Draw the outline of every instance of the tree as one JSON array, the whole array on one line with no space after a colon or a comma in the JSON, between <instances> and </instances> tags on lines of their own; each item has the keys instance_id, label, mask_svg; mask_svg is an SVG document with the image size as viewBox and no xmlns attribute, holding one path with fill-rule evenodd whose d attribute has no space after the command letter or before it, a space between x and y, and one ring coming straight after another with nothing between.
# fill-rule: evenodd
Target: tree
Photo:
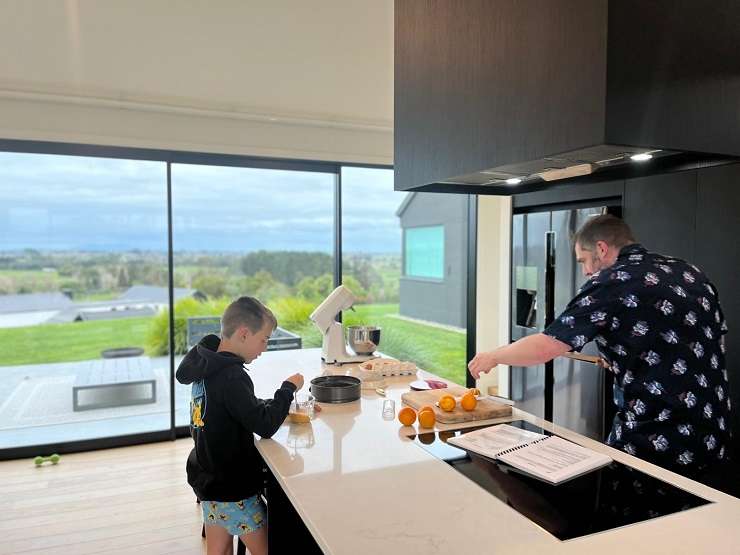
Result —
<instances>
[{"instance_id":1,"label":"tree","mask_svg":"<svg viewBox=\"0 0 740 555\"><path fill-rule=\"evenodd\" d=\"M210 298L222 297L222 296L226 295L226 290L227 280L225 276L219 273L199 273L193 280L193 287L203 293Z\"/></svg>"},{"instance_id":2,"label":"tree","mask_svg":"<svg viewBox=\"0 0 740 555\"><path fill-rule=\"evenodd\" d=\"M241 260L241 268L244 274L253 275L260 271L267 271L278 281L292 287L305 277L317 277L327 272L332 267L332 257L328 254L320 252L271 251L263 250L250 253Z\"/></svg>"},{"instance_id":3,"label":"tree","mask_svg":"<svg viewBox=\"0 0 740 555\"><path fill-rule=\"evenodd\" d=\"M128 273L125 266L121 266L119 269L117 283L118 288L123 289L130 287L130 282L129 278Z\"/></svg>"}]
</instances>

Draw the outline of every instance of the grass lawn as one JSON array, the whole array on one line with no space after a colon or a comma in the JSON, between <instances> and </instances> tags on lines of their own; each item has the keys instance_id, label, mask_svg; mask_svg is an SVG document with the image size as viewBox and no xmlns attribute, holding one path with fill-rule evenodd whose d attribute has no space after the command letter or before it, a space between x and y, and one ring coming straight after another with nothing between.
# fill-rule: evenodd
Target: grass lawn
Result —
<instances>
[{"instance_id":1,"label":"grass lawn","mask_svg":"<svg viewBox=\"0 0 740 555\"><path fill-rule=\"evenodd\" d=\"M355 312L344 312L344 322L348 325L364 324L382 327L380 350L385 354L396 358L415 362L419 367L460 384L465 385L466 353L466 334L406 320L398 318L398 304L355 305ZM304 347L315 347L321 345L321 335L312 323L292 331L302 336Z\"/></svg>"},{"instance_id":2,"label":"grass lawn","mask_svg":"<svg viewBox=\"0 0 740 555\"><path fill-rule=\"evenodd\" d=\"M0 329L0 366L65 362L100 358L100 353L105 349L130 346L143 348L144 340L151 318L146 317L103 321L75 322L60 324L46 324L16 328L4 328Z\"/></svg>"},{"instance_id":3,"label":"grass lawn","mask_svg":"<svg viewBox=\"0 0 740 555\"><path fill-rule=\"evenodd\" d=\"M95 359L100 357L100 352L106 349L120 347L144 347L146 335L153 318L131 318L117 320L82 322L63 324L46 324L17 328L5 328L0 330L0 366L51 363ZM466 334L398 319L398 304L357 305L354 312L345 313L345 324L364 324L380 326L382 330L380 349L383 353L396 358L415 362L419 367L461 384L465 384L465 360ZM313 323L307 322L305 326L290 330L302 336L304 348L321 346L321 336Z\"/></svg>"}]
</instances>

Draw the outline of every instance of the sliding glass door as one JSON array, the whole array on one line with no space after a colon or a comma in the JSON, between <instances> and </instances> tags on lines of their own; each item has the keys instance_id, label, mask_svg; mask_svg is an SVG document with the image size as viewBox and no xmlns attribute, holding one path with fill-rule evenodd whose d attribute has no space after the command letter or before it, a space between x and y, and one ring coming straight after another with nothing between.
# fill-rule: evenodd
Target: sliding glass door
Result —
<instances>
[{"instance_id":1,"label":"sliding glass door","mask_svg":"<svg viewBox=\"0 0 740 555\"><path fill-rule=\"evenodd\" d=\"M161 329L155 326L156 315L168 305L167 179L165 162L0 152L0 373L2 380L0 403L0 450L35 445L52 445L170 429L169 358L151 349L157 334L169 335L167 321Z\"/></svg>"},{"instance_id":2,"label":"sliding glass door","mask_svg":"<svg viewBox=\"0 0 740 555\"><path fill-rule=\"evenodd\" d=\"M334 188L336 177L334 173L182 164L172 164L174 278L175 282L175 361L177 366L187 349L207 333L219 333L219 318L232 299L245 295L256 297L275 313L279 327L267 349L318 347L321 343L319 332L307 317L333 288ZM189 425L190 388L176 384L176 426ZM166 342L160 348L165 352Z\"/></svg>"},{"instance_id":3,"label":"sliding glass door","mask_svg":"<svg viewBox=\"0 0 740 555\"><path fill-rule=\"evenodd\" d=\"M267 350L321 347L321 337L308 315L341 281L357 295L357 312L346 315L346 322L382 326L381 351L462 383L465 379L465 297L467 197L456 195L405 194L393 191L393 169L343 166L331 163L278 161L225 155L207 155L94 146L0 141L0 377L0 459L161 440L188 433L190 388L176 384L173 373L186 351L207 333L219 333L219 318L230 301L242 294L257 297L275 312L279 326Z\"/></svg>"}]
</instances>

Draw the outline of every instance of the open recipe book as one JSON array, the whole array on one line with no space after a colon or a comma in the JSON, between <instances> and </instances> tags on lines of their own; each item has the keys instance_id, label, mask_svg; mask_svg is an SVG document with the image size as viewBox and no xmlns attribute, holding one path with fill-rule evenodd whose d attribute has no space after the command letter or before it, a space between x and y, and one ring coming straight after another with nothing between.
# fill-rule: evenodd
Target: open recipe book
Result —
<instances>
[{"instance_id":1,"label":"open recipe book","mask_svg":"<svg viewBox=\"0 0 740 555\"><path fill-rule=\"evenodd\" d=\"M611 458L556 436L549 436L520 429L507 424L501 424L466 433L447 439L448 444L506 463L527 475L555 484L566 481L611 463Z\"/></svg>"}]
</instances>

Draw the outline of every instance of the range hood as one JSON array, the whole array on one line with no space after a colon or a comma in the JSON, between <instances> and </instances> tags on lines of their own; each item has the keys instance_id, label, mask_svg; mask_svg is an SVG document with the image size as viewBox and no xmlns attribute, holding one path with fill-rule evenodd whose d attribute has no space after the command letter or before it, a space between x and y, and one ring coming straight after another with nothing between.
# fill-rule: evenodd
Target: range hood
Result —
<instances>
[{"instance_id":1,"label":"range hood","mask_svg":"<svg viewBox=\"0 0 740 555\"><path fill-rule=\"evenodd\" d=\"M572 183L587 183L734 162L740 157L740 7L738 0L695 1L683 0L469 0L463 2L396 0L395 147L396 190L408 190L512 195Z\"/></svg>"}]
</instances>

